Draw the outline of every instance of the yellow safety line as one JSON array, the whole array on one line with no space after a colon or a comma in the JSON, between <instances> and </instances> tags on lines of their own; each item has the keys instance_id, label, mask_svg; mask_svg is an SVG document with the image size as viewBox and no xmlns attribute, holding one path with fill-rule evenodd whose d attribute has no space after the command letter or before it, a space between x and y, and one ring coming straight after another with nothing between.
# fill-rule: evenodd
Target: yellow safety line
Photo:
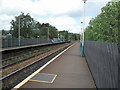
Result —
<instances>
[{"instance_id":1,"label":"yellow safety line","mask_svg":"<svg viewBox=\"0 0 120 90\"><path fill-rule=\"evenodd\" d=\"M52 83L48 81L47 81L35 80L30 79L29 81L38 82L48 83Z\"/></svg>"},{"instance_id":2,"label":"yellow safety line","mask_svg":"<svg viewBox=\"0 0 120 90\"><path fill-rule=\"evenodd\" d=\"M36 71L29 76L17 85L10 90L14 90L18 89L27 82L34 76L42 70L53 61L61 55L66 51L77 43L77 42L73 44L67 48L63 51L53 58L48 62Z\"/></svg>"}]
</instances>

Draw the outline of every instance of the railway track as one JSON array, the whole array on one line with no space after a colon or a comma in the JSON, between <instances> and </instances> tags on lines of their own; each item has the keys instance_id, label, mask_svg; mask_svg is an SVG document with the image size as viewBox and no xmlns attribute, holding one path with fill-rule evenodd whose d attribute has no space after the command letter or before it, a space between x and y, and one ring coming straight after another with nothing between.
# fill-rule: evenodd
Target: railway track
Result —
<instances>
[{"instance_id":1,"label":"railway track","mask_svg":"<svg viewBox=\"0 0 120 90\"><path fill-rule=\"evenodd\" d=\"M54 43L49 43L41 44L33 45L25 46L10 48L0 50L1 53L2 51L2 55L3 57L1 58L5 60L8 59L17 55L22 55L26 53L34 50L34 49L38 50L37 49L45 47L52 46L53 45L54 47L54 45L66 43L67 42L58 42Z\"/></svg>"},{"instance_id":2,"label":"railway track","mask_svg":"<svg viewBox=\"0 0 120 90\"><path fill-rule=\"evenodd\" d=\"M64 45L68 44L70 43L62 43L64 44L59 44L52 46L54 45L51 46L39 48L38 47L36 52L36 49L32 51L29 53L28 53L21 55L19 57L17 56L19 55L15 56L15 59L13 56L11 60L11 58L6 60L2 60L2 67L0 69L2 69L2 77L3 77L11 73L11 72L15 72L14 71L19 69L25 66L25 65L30 63L36 60L37 59L38 59L44 56L44 54L49 52L50 51L55 49Z\"/></svg>"},{"instance_id":3,"label":"railway track","mask_svg":"<svg viewBox=\"0 0 120 90\"><path fill-rule=\"evenodd\" d=\"M4 89L11 89L12 88L23 80L28 76L41 67L45 64L51 59L62 51L66 48L72 44L73 43L69 43L69 44L64 45L66 46L60 47L55 49L45 53L45 54L41 56L41 58L34 60L28 64L21 68L20 68L17 70L1 78L0 81L2 81L3 90Z\"/></svg>"},{"instance_id":4,"label":"railway track","mask_svg":"<svg viewBox=\"0 0 120 90\"><path fill-rule=\"evenodd\" d=\"M11 66L20 62L25 61L26 59L32 58L32 57L38 56L38 55L46 52L56 48L60 46L60 45L56 45L54 47L53 46L49 46L49 47L43 47L41 48L42 47L34 49L32 51L31 50L28 52L27 53L24 53L20 55L17 55L13 57L7 58L7 59L4 59L2 60L2 67L0 67L0 69L3 69L9 66ZM62 45L62 44L61 44Z\"/></svg>"}]
</instances>

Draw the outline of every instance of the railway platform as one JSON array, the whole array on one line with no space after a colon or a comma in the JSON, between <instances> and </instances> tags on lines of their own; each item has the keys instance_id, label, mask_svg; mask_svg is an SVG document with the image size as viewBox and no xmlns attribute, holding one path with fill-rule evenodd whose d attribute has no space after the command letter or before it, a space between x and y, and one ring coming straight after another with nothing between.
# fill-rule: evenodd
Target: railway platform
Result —
<instances>
[{"instance_id":1,"label":"railway platform","mask_svg":"<svg viewBox=\"0 0 120 90\"><path fill-rule=\"evenodd\" d=\"M28 88L96 88L95 84L89 69L86 61L84 57L81 57L80 51L80 47L79 42L74 43L68 50L67 50L58 57L52 62L39 72L29 80L20 87L19 89ZM49 77L50 75L54 75L53 76L52 82L49 82L50 78ZM48 77L48 81L45 82L44 80L42 81L39 76L41 76L42 79L47 79ZM49 76L44 76L47 75Z\"/></svg>"}]
</instances>

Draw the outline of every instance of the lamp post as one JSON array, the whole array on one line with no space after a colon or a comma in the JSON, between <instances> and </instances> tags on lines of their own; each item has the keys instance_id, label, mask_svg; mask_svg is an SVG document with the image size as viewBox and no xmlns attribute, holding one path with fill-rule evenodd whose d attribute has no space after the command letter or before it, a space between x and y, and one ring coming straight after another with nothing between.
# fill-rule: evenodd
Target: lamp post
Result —
<instances>
[{"instance_id":1,"label":"lamp post","mask_svg":"<svg viewBox=\"0 0 120 90\"><path fill-rule=\"evenodd\" d=\"M82 34L81 32L80 39L80 47L82 47ZM81 30L83 33L82 26L83 22L81 22Z\"/></svg>"},{"instance_id":2,"label":"lamp post","mask_svg":"<svg viewBox=\"0 0 120 90\"><path fill-rule=\"evenodd\" d=\"M20 46L20 18L19 16L19 21L18 32L18 46Z\"/></svg>"},{"instance_id":3,"label":"lamp post","mask_svg":"<svg viewBox=\"0 0 120 90\"><path fill-rule=\"evenodd\" d=\"M84 12L83 25L83 36L82 47L82 51L81 56L85 57L83 56L85 56L84 53L84 36L85 24L85 5L87 0L83 0L84 4Z\"/></svg>"},{"instance_id":4,"label":"lamp post","mask_svg":"<svg viewBox=\"0 0 120 90\"><path fill-rule=\"evenodd\" d=\"M39 44L39 36L37 36L37 40L38 40L37 44Z\"/></svg>"},{"instance_id":5,"label":"lamp post","mask_svg":"<svg viewBox=\"0 0 120 90\"><path fill-rule=\"evenodd\" d=\"M12 47L12 34L9 33L5 36L7 36L7 47Z\"/></svg>"},{"instance_id":6,"label":"lamp post","mask_svg":"<svg viewBox=\"0 0 120 90\"><path fill-rule=\"evenodd\" d=\"M8 35L10 38L10 47L12 47L12 34L10 32Z\"/></svg>"},{"instance_id":7,"label":"lamp post","mask_svg":"<svg viewBox=\"0 0 120 90\"><path fill-rule=\"evenodd\" d=\"M59 30L58 32L58 43L59 41Z\"/></svg>"},{"instance_id":8,"label":"lamp post","mask_svg":"<svg viewBox=\"0 0 120 90\"><path fill-rule=\"evenodd\" d=\"M59 38L59 30L58 32L58 40Z\"/></svg>"},{"instance_id":9,"label":"lamp post","mask_svg":"<svg viewBox=\"0 0 120 90\"><path fill-rule=\"evenodd\" d=\"M18 18L18 46L21 46L21 39L20 38L21 34L20 27L21 29L20 24L20 23L23 19L24 21L24 17L20 16Z\"/></svg>"},{"instance_id":10,"label":"lamp post","mask_svg":"<svg viewBox=\"0 0 120 90\"><path fill-rule=\"evenodd\" d=\"M49 43L49 27L45 27L47 28L48 39L47 37Z\"/></svg>"}]
</instances>

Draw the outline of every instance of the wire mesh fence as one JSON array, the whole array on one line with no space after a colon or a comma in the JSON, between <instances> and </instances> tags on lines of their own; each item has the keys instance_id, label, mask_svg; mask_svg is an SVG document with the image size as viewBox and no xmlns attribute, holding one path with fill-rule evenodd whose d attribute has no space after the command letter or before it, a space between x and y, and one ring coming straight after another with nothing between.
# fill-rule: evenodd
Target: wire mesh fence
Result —
<instances>
[{"instance_id":1,"label":"wire mesh fence","mask_svg":"<svg viewBox=\"0 0 120 90\"><path fill-rule=\"evenodd\" d=\"M86 41L85 44L85 55L89 66L94 79L97 87L100 88L118 88L118 62L119 64L118 59L119 61L118 57L119 55L118 51L118 47L120 48L120 46L117 46L117 44L115 43L100 42L92 41Z\"/></svg>"},{"instance_id":2,"label":"wire mesh fence","mask_svg":"<svg viewBox=\"0 0 120 90\"><path fill-rule=\"evenodd\" d=\"M50 43L51 43L51 40L43 39L38 38L34 39L26 38L22 38L24 39L20 39L20 46L34 45L37 44ZM17 38L2 38L2 48L16 47L19 46L19 39Z\"/></svg>"}]
</instances>

